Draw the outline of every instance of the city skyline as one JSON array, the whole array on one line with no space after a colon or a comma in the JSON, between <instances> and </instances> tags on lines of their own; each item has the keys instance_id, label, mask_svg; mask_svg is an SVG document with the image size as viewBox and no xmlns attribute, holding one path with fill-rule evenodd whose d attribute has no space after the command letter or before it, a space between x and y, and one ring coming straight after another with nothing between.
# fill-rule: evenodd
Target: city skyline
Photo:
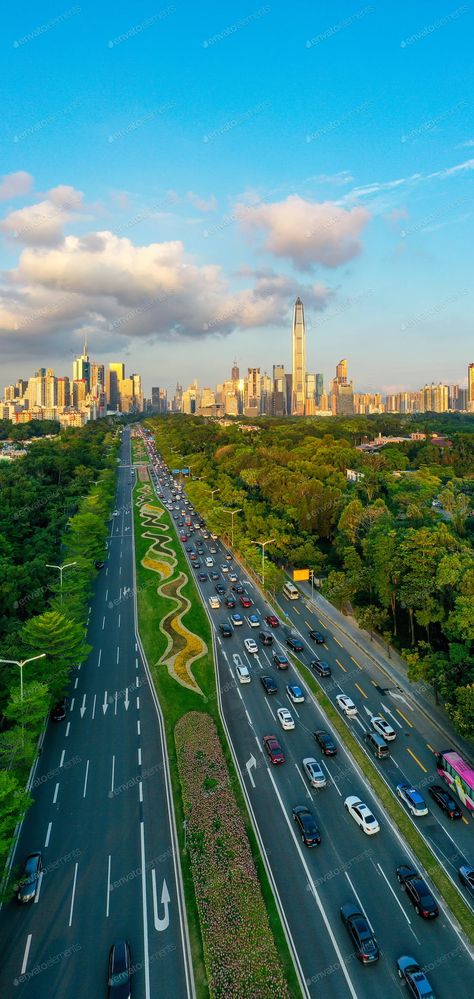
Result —
<instances>
[{"instance_id":1,"label":"city skyline","mask_svg":"<svg viewBox=\"0 0 474 999\"><path fill-rule=\"evenodd\" d=\"M447 14L438 4L431 5L429 18L417 9L353 8L343 1L325 13L307 12L289 20L282 3L250 11L190 10L169 6L158 12L146 1L138 18L127 12L95 12L93 31L87 3L59 18L52 2L44 3L39 26L28 9L6 12L5 89L11 112L2 122L0 342L3 382L17 378L19 352L32 371L42 364L56 369L80 353L85 337L105 363L120 355L133 370L160 371L160 382L171 387L176 377L214 382L235 355L263 369L267 358L276 353L289 368L287 332L295 297L305 301L308 370L331 373L337 358L350 357L355 384L369 391L415 389L424 378L429 357L432 380L456 381L472 341L471 267L468 254L472 223L473 140L467 98L472 88L469 39L474 15L467 5ZM438 83L447 45L456 50L456 70ZM158 62L161 78L151 90L146 84ZM180 66L173 57L172 40L181 37ZM359 63L364 46L371 52L370 67ZM90 46L88 72L84 72L83 42ZM51 74L51 87L38 88L35 81ZM258 59L259 74L240 72ZM146 375L145 390L149 396L153 380ZM284 58L272 59L284 43Z\"/></svg>"}]
</instances>

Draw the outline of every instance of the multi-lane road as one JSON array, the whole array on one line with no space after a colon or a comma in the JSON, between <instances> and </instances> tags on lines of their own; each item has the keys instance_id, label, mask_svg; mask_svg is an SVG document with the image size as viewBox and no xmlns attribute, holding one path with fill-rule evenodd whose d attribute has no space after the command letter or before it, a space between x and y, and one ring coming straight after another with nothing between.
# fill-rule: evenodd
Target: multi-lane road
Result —
<instances>
[{"instance_id":1,"label":"multi-lane road","mask_svg":"<svg viewBox=\"0 0 474 999\"><path fill-rule=\"evenodd\" d=\"M116 514L112 519L106 563L98 575L90 608L86 639L93 648L88 660L73 672L67 715L63 722L48 722L40 755L32 779L33 804L24 821L12 864L20 868L27 853L42 851L44 868L35 902L21 907L15 900L3 905L0 917L2 956L0 967L0 995L22 999L65 999L82 994L97 999L106 994L108 949L116 939L125 937L131 945L132 993L134 997L193 997L194 988L179 870L162 721L141 652L136 625L135 586L131 493L134 473L130 461L130 431L124 429L118 471Z\"/></svg>"},{"instance_id":2,"label":"multi-lane road","mask_svg":"<svg viewBox=\"0 0 474 999\"><path fill-rule=\"evenodd\" d=\"M473 971L471 949L442 903L439 918L430 923L417 915L398 883L395 872L399 863L414 861L401 836L370 791L361 772L341 744L335 757L323 758L313 736L314 730L329 727L310 691L292 665L285 671L277 671L272 660L273 650L288 652L281 626L274 629L273 648L261 646L258 629L249 626L249 614L256 613L261 623L273 609L235 561L228 562L223 544L194 530L184 547L194 546L199 538L201 570L219 572L219 580L196 581L213 625L219 692L223 717L305 995L361 998L398 996L403 992L395 969L398 956L408 953L424 965L438 999L456 993L468 997ZM434 776L428 736L412 705L401 702L376 680L376 687L353 652L326 632L326 647L316 651L306 635L310 627L324 627L300 601L285 604L285 612L303 638L305 651L299 658L306 668L317 651L332 665L332 677L320 683L332 699L342 691L354 698L359 715L348 723L361 740L371 712L378 714L388 706L387 716L398 734L389 760L379 761L392 787L406 776L411 781L424 776L423 767ZM376 934L382 955L377 965L367 968L359 964L339 915L340 905L353 900L367 916ZM468 849L472 824L457 823L455 829L431 811L422 823L425 834L453 865ZM233 628L229 609L223 604L211 611L208 598L215 595L216 581L231 589L223 565L238 575L253 601L249 611L236 604L244 619L242 626ZM292 819L292 808L299 803L311 807L321 831L322 843L311 851L302 844ZM382 827L378 835L365 836L344 809L344 798L354 793L369 805ZM314 792L302 774L301 762L307 755L318 758L327 776L327 788ZM171 498L172 479L158 459L154 476L156 489L181 517L182 499ZM285 764L273 768L263 752L262 739L267 734L276 734L285 753ZM283 731L277 719L277 708L289 707L295 722L294 731ZM305 692L305 703L293 704L286 693L286 683L298 683ZM259 679L263 673L274 676L279 687L275 695L266 695ZM235 667L240 660L249 668L251 683L239 684ZM256 637L259 653L251 656L244 649L244 638ZM231 637L221 637L219 625L231 623ZM155 461L154 447L148 443L151 460ZM207 557L214 560L212 569L205 564Z\"/></svg>"}]
</instances>

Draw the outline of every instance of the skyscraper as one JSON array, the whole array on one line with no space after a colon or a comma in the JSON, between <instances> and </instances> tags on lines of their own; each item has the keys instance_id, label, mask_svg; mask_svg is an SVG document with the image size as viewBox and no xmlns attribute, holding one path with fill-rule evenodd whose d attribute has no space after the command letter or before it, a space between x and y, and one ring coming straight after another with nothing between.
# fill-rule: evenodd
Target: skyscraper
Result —
<instances>
[{"instance_id":1,"label":"skyscraper","mask_svg":"<svg viewBox=\"0 0 474 999\"><path fill-rule=\"evenodd\" d=\"M306 388L306 338L304 314L304 308L301 300L298 296L294 305L293 316L292 339L292 415L305 416Z\"/></svg>"},{"instance_id":2,"label":"skyscraper","mask_svg":"<svg viewBox=\"0 0 474 999\"><path fill-rule=\"evenodd\" d=\"M87 385L87 390L90 390L91 378L91 368L90 359L88 353L87 341L85 341L82 355L74 360L73 365L73 381L84 380Z\"/></svg>"},{"instance_id":3,"label":"skyscraper","mask_svg":"<svg viewBox=\"0 0 474 999\"><path fill-rule=\"evenodd\" d=\"M234 382L238 382L240 378L240 373L238 365L236 360L234 360L231 372L231 381Z\"/></svg>"},{"instance_id":4,"label":"skyscraper","mask_svg":"<svg viewBox=\"0 0 474 999\"><path fill-rule=\"evenodd\" d=\"M474 412L474 363L470 363L468 367L468 376L467 399L467 408L469 412Z\"/></svg>"}]
</instances>

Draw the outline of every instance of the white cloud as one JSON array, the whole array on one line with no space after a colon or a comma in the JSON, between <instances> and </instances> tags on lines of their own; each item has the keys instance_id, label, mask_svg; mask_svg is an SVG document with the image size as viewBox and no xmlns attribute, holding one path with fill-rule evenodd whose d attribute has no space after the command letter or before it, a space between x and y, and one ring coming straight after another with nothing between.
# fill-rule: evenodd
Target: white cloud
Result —
<instances>
[{"instance_id":1,"label":"white cloud","mask_svg":"<svg viewBox=\"0 0 474 999\"><path fill-rule=\"evenodd\" d=\"M83 194L68 185L61 185L48 191L43 201L22 208L11 212L0 222L0 229L9 237L19 242L33 246L52 246L60 244L63 238L63 229L66 222L76 213L80 210L83 203Z\"/></svg>"},{"instance_id":2,"label":"white cloud","mask_svg":"<svg viewBox=\"0 0 474 999\"><path fill-rule=\"evenodd\" d=\"M251 206L240 203L235 208L236 218L247 232L261 231L266 232L265 249L274 255L291 259L295 266L303 270L311 270L317 263L333 269L361 253L361 244L358 237L370 218L369 212L365 208L357 206L347 209L334 202L328 201L319 203L306 200L297 195L291 195L283 201L266 204L261 203Z\"/></svg>"},{"instance_id":3,"label":"white cloud","mask_svg":"<svg viewBox=\"0 0 474 999\"><path fill-rule=\"evenodd\" d=\"M0 200L8 200L28 194L33 184L33 179L32 175L25 171L19 171L5 175L0 182Z\"/></svg>"},{"instance_id":4,"label":"white cloud","mask_svg":"<svg viewBox=\"0 0 474 999\"><path fill-rule=\"evenodd\" d=\"M187 197L196 209L203 212L215 211L217 208L217 201L214 195L212 195L207 199L201 197L192 191L187 191Z\"/></svg>"}]
</instances>

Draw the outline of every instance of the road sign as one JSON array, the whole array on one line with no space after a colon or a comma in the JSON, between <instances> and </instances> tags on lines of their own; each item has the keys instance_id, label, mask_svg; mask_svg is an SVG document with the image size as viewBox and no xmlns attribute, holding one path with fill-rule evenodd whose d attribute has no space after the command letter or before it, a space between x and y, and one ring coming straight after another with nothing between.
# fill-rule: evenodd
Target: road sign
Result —
<instances>
[{"instance_id":1,"label":"road sign","mask_svg":"<svg viewBox=\"0 0 474 999\"><path fill-rule=\"evenodd\" d=\"M308 581L310 577L309 569L293 569L293 581Z\"/></svg>"}]
</instances>

